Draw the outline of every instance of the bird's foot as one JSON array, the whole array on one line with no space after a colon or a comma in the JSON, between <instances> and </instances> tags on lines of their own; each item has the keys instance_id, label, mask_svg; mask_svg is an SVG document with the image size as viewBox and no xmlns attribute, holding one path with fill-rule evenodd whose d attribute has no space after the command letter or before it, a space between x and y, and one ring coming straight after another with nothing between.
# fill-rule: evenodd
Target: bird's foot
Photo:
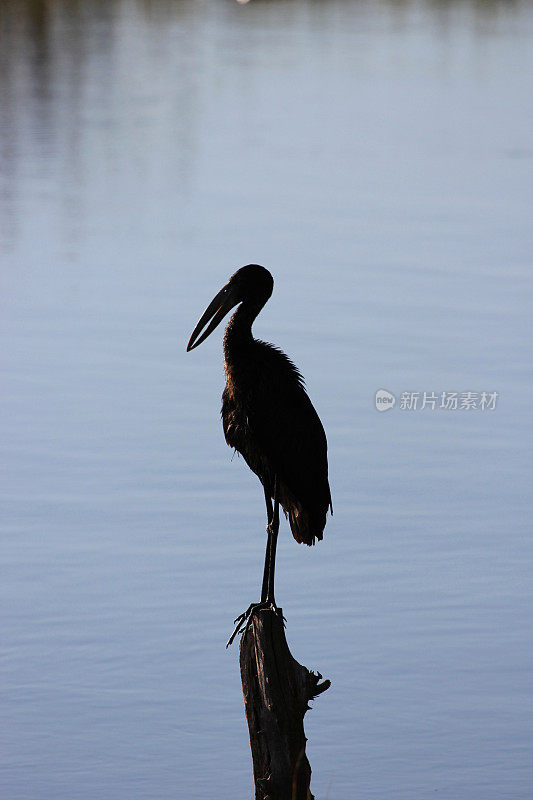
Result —
<instances>
[{"instance_id":1,"label":"bird's foot","mask_svg":"<svg viewBox=\"0 0 533 800\"><path fill-rule=\"evenodd\" d=\"M238 616L234 621L236 626L226 645L226 649L232 644L237 634L246 632L252 620L254 613L263 610L270 610L275 612L282 620L284 624L286 621L281 609L276 605L275 601L267 601L269 600L250 604L247 610Z\"/></svg>"}]
</instances>

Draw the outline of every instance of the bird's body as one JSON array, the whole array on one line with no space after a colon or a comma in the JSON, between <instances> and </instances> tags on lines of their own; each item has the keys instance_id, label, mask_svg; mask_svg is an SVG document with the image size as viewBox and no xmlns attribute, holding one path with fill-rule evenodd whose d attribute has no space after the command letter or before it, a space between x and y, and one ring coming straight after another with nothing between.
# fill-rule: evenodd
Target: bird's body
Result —
<instances>
[{"instance_id":1,"label":"bird's body","mask_svg":"<svg viewBox=\"0 0 533 800\"><path fill-rule=\"evenodd\" d=\"M239 329L239 315L243 314L241 305L228 324L224 339L226 385L222 397L222 421L226 442L240 453L266 489L273 496L274 480L277 475L279 501L289 519L291 530L296 541L311 545L322 539L328 507L331 503L327 469L327 441L321 422L305 390L302 376L287 356L274 346L251 337L244 339Z\"/></svg>"},{"instance_id":2,"label":"bird's body","mask_svg":"<svg viewBox=\"0 0 533 800\"><path fill-rule=\"evenodd\" d=\"M226 443L241 453L249 467L259 478L264 488L268 522L267 526L268 538L260 606L276 607L274 599L274 571L280 504L288 517L295 541L311 545L322 539L328 507L332 509L328 479L327 442L322 424L306 392L302 376L287 356L276 347L252 337L252 324L272 293L273 279L269 271L258 265L249 265L237 271L215 297L202 316L191 336L187 349L195 348L211 333L232 307L239 305L226 327L224 342L226 384L222 398L222 421ZM241 616L230 643L257 603Z\"/></svg>"}]
</instances>

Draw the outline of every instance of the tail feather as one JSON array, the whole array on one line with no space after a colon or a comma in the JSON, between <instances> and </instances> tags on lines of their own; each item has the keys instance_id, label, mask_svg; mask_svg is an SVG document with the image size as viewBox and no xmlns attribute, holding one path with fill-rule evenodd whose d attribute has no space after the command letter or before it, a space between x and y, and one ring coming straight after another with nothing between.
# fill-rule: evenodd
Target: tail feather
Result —
<instances>
[{"instance_id":1,"label":"tail feather","mask_svg":"<svg viewBox=\"0 0 533 800\"><path fill-rule=\"evenodd\" d=\"M323 540L323 532L326 522L326 512L310 512L297 505L293 505L289 510L288 514L291 530L295 540L299 543L304 543L310 546L315 544L315 540Z\"/></svg>"}]
</instances>

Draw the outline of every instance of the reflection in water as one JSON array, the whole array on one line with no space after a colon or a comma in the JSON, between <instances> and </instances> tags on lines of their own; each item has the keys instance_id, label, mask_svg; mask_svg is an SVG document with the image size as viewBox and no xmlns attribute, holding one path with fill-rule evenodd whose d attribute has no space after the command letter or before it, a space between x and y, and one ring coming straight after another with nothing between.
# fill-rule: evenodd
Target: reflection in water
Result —
<instances>
[{"instance_id":1,"label":"reflection in water","mask_svg":"<svg viewBox=\"0 0 533 800\"><path fill-rule=\"evenodd\" d=\"M150 171L166 171L159 153L171 151L176 158L176 191L183 191L188 181L194 147L196 106L199 89L196 61L202 48L195 33L194 14L202 5L194 3L144 3L133 6L145 14L153 27L145 31L142 19L131 13L131 4L102 2L46 2L5 3L0 10L3 37L0 88L2 95L2 125L0 134L2 214L8 222L2 236L9 237L9 229L20 224L20 207L15 194L29 149L40 154L41 179L45 182L47 173L59 171L63 181L59 212L65 230L72 235L83 216L83 203L96 157L99 168L112 174L125 162L137 165L137 180L141 183ZM159 138L149 151L144 147L146 127L163 104L167 104L168 124L157 132ZM170 48L179 50L179 75L175 75L171 96L167 93L169 75L161 82ZM176 25L171 37L160 43L161 28L171 21ZM91 105L91 118L83 114L89 101ZM121 139L120 134L127 126L129 135Z\"/></svg>"},{"instance_id":2,"label":"reflection in water","mask_svg":"<svg viewBox=\"0 0 533 800\"><path fill-rule=\"evenodd\" d=\"M255 597L264 547L263 511L253 475L226 449L219 427L220 339L209 339L191 361L184 347L208 291L244 262L263 262L275 276L275 294L256 324L256 335L279 344L301 367L328 434L334 511L321 546L302 550L281 530L276 578L294 655L333 680L332 688L307 721L316 797L421 800L437 793L448 800L519 800L530 795L527 643L530 556L529 467L531 224L531 3L494 2L252 0L246 5L220 0L85 0L0 3L0 440L3 583L4 795L11 800L144 800L251 796L248 743L234 653L223 650L233 617ZM501 401L494 412L374 411L376 389L394 392L498 391Z\"/></svg>"},{"instance_id":3,"label":"reflection in water","mask_svg":"<svg viewBox=\"0 0 533 800\"><path fill-rule=\"evenodd\" d=\"M166 164L158 157L162 151L173 147L176 163L175 192L186 191L193 167L203 86L210 61L221 59L225 47L232 47L243 71L251 69L258 58L253 41L262 43L282 24L282 37L288 37L292 28L313 29L317 48L334 51L345 30L352 30L354 48L370 27L378 25L386 40L404 31L415 33L421 19L431 26L442 50L442 68L447 69L455 45L447 39L458 24L475 40L517 24L515 15L521 4L489 0L422 2L418 0L390 0L388 15L376 16L371 2L297 2L252 2L246 10L231 3L205 3L193 0L119 2L71 0L6 0L0 8L2 38L0 86L2 97L2 122L0 137L2 217L6 220L3 237L20 222L16 195L18 175L23 166L29 146L41 152L43 169L50 169L53 161L63 171L65 228L71 232L82 215L82 188L94 166L92 159L96 154L103 169L119 169L121 159L136 163L140 182L154 169L165 174ZM166 124L158 131L159 140L149 151L143 146L145 128L163 112ZM82 115L88 98L94 106L91 120ZM89 130L96 139L92 144L98 152L86 148ZM217 33L217 26L230 26L223 41ZM128 125L128 139L116 135ZM169 64L178 72L168 75ZM276 45L271 56L276 59Z\"/></svg>"}]
</instances>

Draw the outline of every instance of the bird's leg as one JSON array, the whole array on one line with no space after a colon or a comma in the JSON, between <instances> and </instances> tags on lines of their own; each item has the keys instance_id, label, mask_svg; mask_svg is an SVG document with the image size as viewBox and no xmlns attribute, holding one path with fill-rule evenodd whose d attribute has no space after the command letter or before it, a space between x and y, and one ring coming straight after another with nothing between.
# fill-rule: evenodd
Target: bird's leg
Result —
<instances>
[{"instance_id":1,"label":"bird's leg","mask_svg":"<svg viewBox=\"0 0 533 800\"><path fill-rule=\"evenodd\" d=\"M264 490L267 513L267 541L265 555L265 560L263 578L261 596L261 603L266 602L267 598L270 567L272 532L272 525L274 513L270 496L270 493L265 486Z\"/></svg>"},{"instance_id":2,"label":"bird's leg","mask_svg":"<svg viewBox=\"0 0 533 800\"><path fill-rule=\"evenodd\" d=\"M268 561L268 576L266 597L263 600L277 611L277 608L274 597L274 586L275 566L277 542L279 527L279 508L278 485L277 476L275 480L274 497L274 507L271 521L269 525L270 529L270 534L269 538L270 550Z\"/></svg>"},{"instance_id":3,"label":"bird's leg","mask_svg":"<svg viewBox=\"0 0 533 800\"><path fill-rule=\"evenodd\" d=\"M235 619L236 626L225 647L230 646L238 633L246 631L251 621L252 615L256 610L269 609L281 613L275 604L274 595L274 574L277 539L279 528L279 504L276 478L274 484L274 508L272 504L269 490L264 486L265 499L267 511L267 540L261 596L261 602L250 604L247 610Z\"/></svg>"}]
</instances>

